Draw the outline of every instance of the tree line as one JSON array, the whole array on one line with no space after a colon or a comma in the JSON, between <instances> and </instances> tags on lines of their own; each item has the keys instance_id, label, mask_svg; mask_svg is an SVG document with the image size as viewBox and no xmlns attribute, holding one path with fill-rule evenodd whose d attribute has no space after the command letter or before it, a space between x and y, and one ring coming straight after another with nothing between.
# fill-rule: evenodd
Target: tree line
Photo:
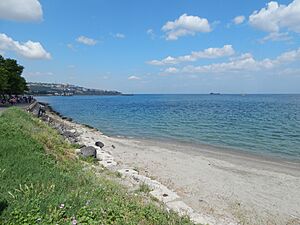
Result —
<instances>
[{"instance_id":1,"label":"tree line","mask_svg":"<svg viewBox=\"0 0 300 225\"><path fill-rule=\"evenodd\" d=\"M6 98L7 96L11 97L13 95L21 95L25 93L25 91L28 91L28 87L27 87L25 78L21 76L24 68L23 66L19 65L15 59L5 58L1 55L0 56L0 96L2 96L2 98Z\"/></svg>"}]
</instances>

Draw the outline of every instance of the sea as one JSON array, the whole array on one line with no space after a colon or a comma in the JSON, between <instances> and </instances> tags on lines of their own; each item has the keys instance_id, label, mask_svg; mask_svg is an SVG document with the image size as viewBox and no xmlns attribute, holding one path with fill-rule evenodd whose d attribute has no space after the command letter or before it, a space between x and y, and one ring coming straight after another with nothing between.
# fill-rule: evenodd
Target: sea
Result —
<instances>
[{"instance_id":1,"label":"sea","mask_svg":"<svg viewBox=\"0 0 300 225\"><path fill-rule=\"evenodd\" d=\"M57 96L37 97L38 101L49 103L54 109L65 116L73 118L76 122L87 124L99 129L106 135L140 139L149 139L159 141L174 141L199 145L206 145L222 149L237 151L300 161L300 95L293 94L277 95L231 95L177 94L164 95L158 94L140 94L142 95L124 96Z\"/></svg>"}]
</instances>

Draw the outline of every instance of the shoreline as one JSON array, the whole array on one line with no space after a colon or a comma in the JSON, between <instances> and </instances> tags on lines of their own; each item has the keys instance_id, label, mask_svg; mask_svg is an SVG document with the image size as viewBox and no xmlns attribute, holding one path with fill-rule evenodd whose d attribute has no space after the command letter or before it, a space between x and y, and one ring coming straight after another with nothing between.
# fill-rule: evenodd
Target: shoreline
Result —
<instances>
[{"instance_id":1,"label":"shoreline","mask_svg":"<svg viewBox=\"0 0 300 225\"><path fill-rule=\"evenodd\" d=\"M177 193L176 201L165 201L166 205L172 209L177 208L182 211L179 204L177 200L187 205L190 212L198 215L198 220L212 224L270 224L297 224L300 220L300 205L295 198L300 195L300 164L277 160L265 159L242 153L223 151L215 151L209 147L203 147L175 143L171 143L148 140L141 140L106 136L98 130L86 127L91 131L82 136L82 141L88 144L99 139L110 146L115 146L115 148L109 148L104 150L111 153L110 164L115 158L116 164L107 166L119 170L120 166L127 168L133 173L137 170L143 176L153 178ZM64 122L72 124L80 130L83 125L72 122L72 119L64 117ZM61 118L60 112L55 114Z\"/></svg>"},{"instance_id":2,"label":"shoreline","mask_svg":"<svg viewBox=\"0 0 300 225\"><path fill-rule=\"evenodd\" d=\"M148 138L138 137L119 135L114 135L103 133L107 137L126 140L126 139L147 142L155 144L155 143L169 145L174 145L185 146L191 149L187 150L192 154L198 154L203 153L208 155L214 155L218 157L218 155L222 155L228 158L231 156L245 158L253 159L256 161L262 161L268 163L280 164L290 166L294 165L300 168L300 159L294 159L286 157L282 157L278 155L275 155L271 153L261 153L247 150L243 149L225 146L219 146L211 144L199 143L192 142L179 140L175 139L159 138ZM77 123L99 131L102 133L99 129L93 126L88 124L84 124L69 117L63 115L59 112L55 111L49 103L42 103L49 107L51 111L63 119Z\"/></svg>"},{"instance_id":3,"label":"shoreline","mask_svg":"<svg viewBox=\"0 0 300 225\"><path fill-rule=\"evenodd\" d=\"M221 159L232 162L239 162L235 160L245 161L250 164L258 163L267 167L270 166L270 167L277 166L281 168L286 168L286 170L300 170L300 160L293 160L277 157L273 157L268 155L258 154L241 150L233 149L218 147L210 145L190 143L186 142L177 141L171 140L173 141L164 140L162 143L162 140L125 137L116 136L104 135L110 138L124 140L122 141L130 140L138 142L143 142L153 146L157 145L166 148L171 149L175 152L180 152L196 156L202 155L207 157ZM176 149L181 149L186 148L183 150L173 150ZM282 170L277 172L283 172Z\"/></svg>"},{"instance_id":4,"label":"shoreline","mask_svg":"<svg viewBox=\"0 0 300 225\"><path fill-rule=\"evenodd\" d=\"M156 136L150 137L145 137L125 135L112 132L108 132L103 131L101 127L96 127L93 125L84 124L91 128L101 130L106 136L119 138L153 142L153 143L157 142L182 145L190 147L194 149L206 149L210 151L218 152L244 156L252 158L261 159L265 161L271 161L288 163L295 164L300 163L300 155L293 155L286 153L278 153L278 151L275 152L261 151L254 149L249 149L227 145L223 145L215 143L207 143L200 141L190 141L177 138L167 137L160 137ZM70 119L77 123L81 124L83 123L67 116L63 115L59 112L55 111L50 105L49 103L43 103L51 107L51 110L61 117ZM227 94L230 95L240 95L238 94ZM277 94L271 94L276 96ZM208 94L202 94L205 95L210 95ZM256 93L252 95L257 95ZM278 94L279 96L283 94Z\"/></svg>"}]
</instances>

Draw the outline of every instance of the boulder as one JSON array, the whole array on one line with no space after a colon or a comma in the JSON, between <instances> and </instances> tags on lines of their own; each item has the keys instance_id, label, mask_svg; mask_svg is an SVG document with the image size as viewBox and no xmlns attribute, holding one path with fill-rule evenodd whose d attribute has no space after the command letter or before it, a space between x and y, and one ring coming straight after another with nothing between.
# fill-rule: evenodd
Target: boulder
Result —
<instances>
[{"instance_id":1,"label":"boulder","mask_svg":"<svg viewBox=\"0 0 300 225\"><path fill-rule=\"evenodd\" d=\"M67 138L75 138L76 137L75 133L69 131L65 131L64 133L63 131L63 136Z\"/></svg>"},{"instance_id":2,"label":"boulder","mask_svg":"<svg viewBox=\"0 0 300 225\"><path fill-rule=\"evenodd\" d=\"M86 157L92 157L96 158L96 148L95 148L92 146L86 146L88 147L84 147L80 149L81 156Z\"/></svg>"},{"instance_id":3,"label":"boulder","mask_svg":"<svg viewBox=\"0 0 300 225\"><path fill-rule=\"evenodd\" d=\"M105 147L104 146L104 143L100 142L102 141L98 141L94 143L96 144L95 145L101 148Z\"/></svg>"}]
</instances>

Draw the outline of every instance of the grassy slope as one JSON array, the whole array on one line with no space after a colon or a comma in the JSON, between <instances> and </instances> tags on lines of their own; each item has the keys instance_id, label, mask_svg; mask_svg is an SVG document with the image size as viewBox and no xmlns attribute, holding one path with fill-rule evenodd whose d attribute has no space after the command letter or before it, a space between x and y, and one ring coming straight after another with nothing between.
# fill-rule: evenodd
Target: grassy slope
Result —
<instances>
[{"instance_id":1,"label":"grassy slope","mask_svg":"<svg viewBox=\"0 0 300 225\"><path fill-rule=\"evenodd\" d=\"M80 224L191 224L187 218L180 218L176 214L167 212L151 203L146 203L144 199L129 193L120 185L101 177L97 177L90 172L82 170L82 162L74 157L74 149L59 136L57 132L35 118L19 109L13 108L4 112L0 117L0 224L71 224L74 219Z\"/></svg>"}]
</instances>

